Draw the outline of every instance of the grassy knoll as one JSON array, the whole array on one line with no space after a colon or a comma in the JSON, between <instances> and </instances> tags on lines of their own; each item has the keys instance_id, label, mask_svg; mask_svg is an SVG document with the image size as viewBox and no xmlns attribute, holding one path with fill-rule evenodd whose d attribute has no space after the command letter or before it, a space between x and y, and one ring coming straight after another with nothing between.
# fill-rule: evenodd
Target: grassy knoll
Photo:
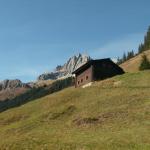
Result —
<instances>
[{"instance_id":1,"label":"grassy knoll","mask_svg":"<svg viewBox=\"0 0 150 150\"><path fill-rule=\"evenodd\" d=\"M44 150L150 150L150 71L143 71L145 72L129 73L99 82L94 83L93 86L84 89L80 88L75 89L74 87L68 88L60 92L58 92L28 103L19 107L8 110L0 114L0 149L2 150L6 149L15 150L29 149Z\"/></svg>"}]
</instances>

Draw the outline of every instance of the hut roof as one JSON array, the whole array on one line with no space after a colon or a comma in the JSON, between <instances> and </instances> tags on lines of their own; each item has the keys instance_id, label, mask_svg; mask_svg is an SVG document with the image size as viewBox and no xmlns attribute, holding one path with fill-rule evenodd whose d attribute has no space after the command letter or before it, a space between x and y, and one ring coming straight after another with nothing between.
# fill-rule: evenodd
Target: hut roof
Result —
<instances>
[{"instance_id":1,"label":"hut roof","mask_svg":"<svg viewBox=\"0 0 150 150\"><path fill-rule=\"evenodd\" d=\"M87 69L87 67L97 63L102 63L107 61L111 61L111 59L109 58L105 58L103 59L89 60L88 62L81 66L79 68L72 72L72 74L75 74L83 70L83 72L86 67Z\"/></svg>"}]
</instances>

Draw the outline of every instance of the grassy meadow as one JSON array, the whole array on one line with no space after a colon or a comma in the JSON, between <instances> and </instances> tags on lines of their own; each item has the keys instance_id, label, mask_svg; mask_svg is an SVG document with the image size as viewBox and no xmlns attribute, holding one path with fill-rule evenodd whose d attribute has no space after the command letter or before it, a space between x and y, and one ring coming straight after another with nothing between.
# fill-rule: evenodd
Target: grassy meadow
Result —
<instances>
[{"instance_id":1,"label":"grassy meadow","mask_svg":"<svg viewBox=\"0 0 150 150\"><path fill-rule=\"evenodd\" d=\"M80 88L75 89L74 87L68 88L56 93L49 95L16 108L10 109L4 112L0 113L0 150L67 150L150 150L150 71L142 71L144 72L131 73L127 73L123 75L114 77L103 81L96 82L90 87L84 89Z\"/></svg>"}]
</instances>

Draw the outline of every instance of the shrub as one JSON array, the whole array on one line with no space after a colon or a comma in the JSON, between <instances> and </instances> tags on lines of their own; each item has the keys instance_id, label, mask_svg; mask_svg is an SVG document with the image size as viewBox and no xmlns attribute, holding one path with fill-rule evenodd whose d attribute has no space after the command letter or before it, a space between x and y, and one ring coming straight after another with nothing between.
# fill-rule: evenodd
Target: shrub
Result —
<instances>
[{"instance_id":1,"label":"shrub","mask_svg":"<svg viewBox=\"0 0 150 150\"><path fill-rule=\"evenodd\" d=\"M139 69L140 70L145 70L150 69L150 63L145 54L144 56L143 54L141 63Z\"/></svg>"}]
</instances>

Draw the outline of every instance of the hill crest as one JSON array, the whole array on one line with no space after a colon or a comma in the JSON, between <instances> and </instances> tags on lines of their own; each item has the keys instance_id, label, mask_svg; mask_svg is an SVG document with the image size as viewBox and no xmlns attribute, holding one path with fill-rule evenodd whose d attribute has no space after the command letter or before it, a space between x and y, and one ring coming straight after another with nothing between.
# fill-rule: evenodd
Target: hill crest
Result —
<instances>
[{"instance_id":1,"label":"hill crest","mask_svg":"<svg viewBox=\"0 0 150 150\"><path fill-rule=\"evenodd\" d=\"M121 65L119 66L123 68L125 72L138 72L139 71L139 67L142 59L142 55L145 54L150 61L150 50L146 50L148 51L144 51L143 53L139 54L132 58L121 64Z\"/></svg>"}]
</instances>

